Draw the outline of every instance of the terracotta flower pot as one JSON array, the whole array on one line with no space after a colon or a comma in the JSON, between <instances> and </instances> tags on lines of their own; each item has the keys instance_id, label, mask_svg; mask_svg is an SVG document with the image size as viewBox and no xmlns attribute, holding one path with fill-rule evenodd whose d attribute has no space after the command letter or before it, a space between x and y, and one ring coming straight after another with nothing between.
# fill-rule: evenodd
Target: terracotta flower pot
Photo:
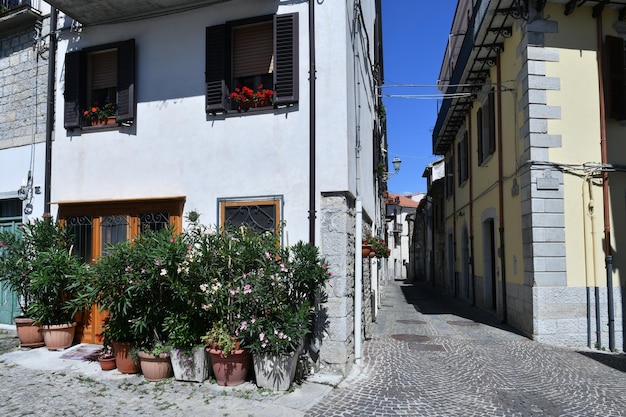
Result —
<instances>
[{"instance_id":1,"label":"terracotta flower pot","mask_svg":"<svg viewBox=\"0 0 626 417\"><path fill-rule=\"evenodd\" d=\"M41 329L46 347L50 350L59 350L67 348L71 346L73 341L77 323L74 323L69 324L47 325L42 325Z\"/></svg>"},{"instance_id":2,"label":"terracotta flower pot","mask_svg":"<svg viewBox=\"0 0 626 417\"><path fill-rule=\"evenodd\" d=\"M122 373L127 374L137 374L140 370L139 363L134 361L131 356L131 347L130 343L126 342L112 342L113 351L115 355L115 360L117 369Z\"/></svg>"},{"instance_id":3,"label":"terracotta flower pot","mask_svg":"<svg viewBox=\"0 0 626 417\"><path fill-rule=\"evenodd\" d=\"M16 325L17 335L20 341L20 348L36 348L44 346L44 339L39 325L34 325L34 320L26 317L15 317L14 321Z\"/></svg>"},{"instance_id":4,"label":"terracotta flower pot","mask_svg":"<svg viewBox=\"0 0 626 417\"><path fill-rule=\"evenodd\" d=\"M171 360L168 354L155 355L145 352L140 351L138 354L141 370L146 380L152 382L157 382L169 378L173 376L173 372Z\"/></svg>"},{"instance_id":5,"label":"terracotta flower pot","mask_svg":"<svg viewBox=\"0 0 626 417\"><path fill-rule=\"evenodd\" d=\"M102 370L107 371L112 370L116 368L116 361L115 357L111 358L99 358L98 360Z\"/></svg>"},{"instance_id":6,"label":"terracotta flower pot","mask_svg":"<svg viewBox=\"0 0 626 417\"><path fill-rule=\"evenodd\" d=\"M245 350L233 350L229 355L224 356L220 350L209 348L207 350L211 359L211 365L218 385L225 386L234 386L239 385L246 381L249 368L250 368L251 356L249 352Z\"/></svg>"}]
</instances>

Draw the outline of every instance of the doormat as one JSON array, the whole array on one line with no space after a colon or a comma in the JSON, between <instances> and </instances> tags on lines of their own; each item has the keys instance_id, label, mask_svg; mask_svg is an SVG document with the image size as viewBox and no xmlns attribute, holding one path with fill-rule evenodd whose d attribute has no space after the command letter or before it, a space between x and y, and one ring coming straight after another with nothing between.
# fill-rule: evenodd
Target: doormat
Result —
<instances>
[{"instance_id":1,"label":"doormat","mask_svg":"<svg viewBox=\"0 0 626 417\"><path fill-rule=\"evenodd\" d=\"M81 360L92 361L97 361L101 348L97 346L81 346L77 348L67 352L60 356L61 359Z\"/></svg>"}]
</instances>

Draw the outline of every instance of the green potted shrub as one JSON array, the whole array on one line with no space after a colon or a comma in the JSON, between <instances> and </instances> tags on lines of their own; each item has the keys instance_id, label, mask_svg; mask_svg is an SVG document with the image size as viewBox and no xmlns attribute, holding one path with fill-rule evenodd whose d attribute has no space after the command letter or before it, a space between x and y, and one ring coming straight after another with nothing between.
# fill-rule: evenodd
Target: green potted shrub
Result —
<instances>
[{"instance_id":1,"label":"green potted shrub","mask_svg":"<svg viewBox=\"0 0 626 417\"><path fill-rule=\"evenodd\" d=\"M32 297L30 286L32 270L31 263L35 253L34 248L23 240L21 230L16 232L6 231L0 232L0 281L17 296L18 304L22 314L14 318L18 337L20 341L20 347L35 348L44 346L44 340L38 324L28 316L28 310Z\"/></svg>"},{"instance_id":2,"label":"green potted shrub","mask_svg":"<svg viewBox=\"0 0 626 417\"><path fill-rule=\"evenodd\" d=\"M187 245L183 242L182 237L175 234L173 229L167 228L157 232L146 230L132 242L122 242L112 246L107 250L107 254L94 266L94 277L91 291L93 298L102 311L107 311L109 316L104 323L103 335L114 343L116 359L120 357L118 350L122 348L125 352L135 350L149 352L154 350L156 345L163 342L168 343L168 336L164 328L165 319L171 315L171 305L174 298L172 282L179 281L182 272L179 268L187 253Z\"/></svg>"},{"instance_id":3,"label":"green potted shrub","mask_svg":"<svg viewBox=\"0 0 626 417\"><path fill-rule=\"evenodd\" d=\"M294 380L297 361L301 351L305 337L311 333L318 311L315 307L324 296L324 287L331 274L325 260L320 257L316 247L299 241L295 246L283 250L270 248L263 254L258 270L250 274L253 278L253 294L255 310L250 318L241 329L245 334L245 346L252 352L257 386L264 388L271 388L277 390L288 390Z\"/></svg>"},{"instance_id":4,"label":"green potted shrub","mask_svg":"<svg viewBox=\"0 0 626 417\"><path fill-rule=\"evenodd\" d=\"M72 237L70 231L57 223L49 215L23 225L21 241L23 257L20 261L26 264L20 273L27 282L23 282L14 288L21 290L22 298L28 301L27 315L40 325L46 346L51 350L62 349L71 346L74 336L76 324L74 320L75 314L89 305L89 300L83 296L89 277L88 266L72 253Z\"/></svg>"}]
</instances>

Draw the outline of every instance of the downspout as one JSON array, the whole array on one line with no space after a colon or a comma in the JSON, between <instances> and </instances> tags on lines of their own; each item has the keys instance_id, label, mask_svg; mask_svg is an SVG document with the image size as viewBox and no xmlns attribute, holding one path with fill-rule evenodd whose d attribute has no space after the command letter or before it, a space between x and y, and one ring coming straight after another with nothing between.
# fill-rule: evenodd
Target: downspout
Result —
<instances>
[{"instance_id":1,"label":"downspout","mask_svg":"<svg viewBox=\"0 0 626 417\"><path fill-rule=\"evenodd\" d=\"M55 72L56 62L57 36L56 32L57 28L57 9L52 7L50 17L50 33L48 65L47 102L45 153L44 193L44 213L50 213L51 190L51 175L52 135L54 127L54 108L55 100L54 96L55 88Z\"/></svg>"},{"instance_id":2,"label":"downspout","mask_svg":"<svg viewBox=\"0 0 626 417\"><path fill-rule=\"evenodd\" d=\"M360 183L361 179L360 170L360 153L361 149L360 132L360 119L356 127L355 146L356 162L355 160L356 178L356 196L355 209L356 213L355 222L356 222L354 250L355 250L355 270L354 293L354 315L353 320L354 330L354 360L355 364L361 364L362 338L361 332L362 328L363 277L363 260L361 247L362 243L363 217L363 213L362 202L360 192ZM358 94L359 91L357 86L355 100L358 104L359 99ZM357 110L357 118L359 118L359 114ZM314 0L310 0L310 5ZM354 33L350 36L355 37Z\"/></svg>"},{"instance_id":3,"label":"downspout","mask_svg":"<svg viewBox=\"0 0 626 417\"><path fill-rule=\"evenodd\" d=\"M354 308L354 347L355 363L358 364L361 362L361 347L362 343L361 338L362 316L361 318L363 291L363 286L362 282L363 278L363 263L362 252L360 248L362 241L362 226L363 222L362 217L362 202L360 196L357 196L356 203L356 219L355 242L355 285Z\"/></svg>"},{"instance_id":4,"label":"downspout","mask_svg":"<svg viewBox=\"0 0 626 417\"><path fill-rule=\"evenodd\" d=\"M609 340L609 350L614 352L615 346L614 312L613 297L613 278L612 270L613 260L611 248L610 214L609 209L609 176L607 171L603 170L602 175L603 210L605 253L605 262L607 277L607 289ZM597 35L599 91L600 129L601 161L603 167L608 163L608 156L606 132L605 98L603 84L603 64L604 56L603 41L602 16L600 12L597 18Z\"/></svg>"},{"instance_id":5,"label":"downspout","mask_svg":"<svg viewBox=\"0 0 626 417\"><path fill-rule=\"evenodd\" d=\"M507 322L507 302L506 279L506 263L504 237L504 207L503 167L503 157L502 118L502 105L501 82L501 67L500 54L496 55L497 99L497 126L498 148L498 181L499 203L499 227L500 249L500 258L502 285L503 324Z\"/></svg>"},{"instance_id":6,"label":"downspout","mask_svg":"<svg viewBox=\"0 0 626 417\"><path fill-rule=\"evenodd\" d=\"M316 202L315 204L316 194L316 94L315 96L316 88L315 33L315 0L309 0L309 67L310 102L309 105L310 109L309 132L309 191L309 243L315 246Z\"/></svg>"},{"instance_id":7,"label":"downspout","mask_svg":"<svg viewBox=\"0 0 626 417\"><path fill-rule=\"evenodd\" d=\"M474 239L474 219L473 196L473 187L472 164L472 145L471 141L472 133L471 113L468 117L468 141L467 150L468 148L467 157L468 171L469 193L469 211L470 233L470 262L471 270L470 268L472 291L472 305L476 304L475 284Z\"/></svg>"}]
</instances>

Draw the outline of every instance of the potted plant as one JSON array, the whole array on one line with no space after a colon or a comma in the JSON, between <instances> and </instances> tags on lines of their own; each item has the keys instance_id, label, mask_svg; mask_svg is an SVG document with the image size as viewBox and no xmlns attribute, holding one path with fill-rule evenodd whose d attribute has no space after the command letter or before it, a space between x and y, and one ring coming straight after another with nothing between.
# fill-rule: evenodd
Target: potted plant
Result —
<instances>
[{"instance_id":1,"label":"potted plant","mask_svg":"<svg viewBox=\"0 0 626 417\"><path fill-rule=\"evenodd\" d=\"M104 371L108 371L116 368L115 360L115 356L112 348L109 344L105 342L104 346L100 351L98 355L98 360L102 370Z\"/></svg>"},{"instance_id":2,"label":"potted plant","mask_svg":"<svg viewBox=\"0 0 626 417\"><path fill-rule=\"evenodd\" d=\"M211 366L218 385L225 386L235 386L245 382L249 370L251 359L249 351L241 348L239 337L235 336L228 327L222 322L217 322L213 326L202 339L207 346L207 351L211 359Z\"/></svg>"},{"instance_id":3,"label":"potted plant","mask_svg":"<svg viewBox=\"0 0 626 417\"><path fill-rule=\"evenodd\" d=\"M37 250L22 238L21 231L16 232L6 231L0 232L0 281L8 287L17 297L18 304L22 314L14 319L18 337L20 341L20 347L27 348L35 348L44 346L43 335L40 330L40 326L31 318L27 314L32 297L30 287L32 269L31 262Z\"/></svg>"},{"instance_id":4,"label":"potted plant","mask_svg":"<svg viewBox=\"0 0 626 417\"><path fill-rule=\"evenodd\" d=\"M120 357L118 350L118 343L129 344L119 348L128 352L134 349L147 352L152 351L155 347L155 341L167 341L168 337L164 329L165 319L172 314L171 307L174 294L172 282L181 280L178 276L183 273L179 268L185 258L188 249L181 236L177 236L171 228L165 228L158 232L146 230L132 242L121 242L109 248L106 255L94 265L94 279L92 283L91 295L102 311L108 311L109 317L105 320L103 334L114 343L116 358Z\"/></svg>"},{"instance_id":5,"label":"potted plant","mask_svg":"<svg viewBox=\"0 0 626 417\"><path fill-rule=\"evenodd\" d=\"M368 234L362 243L369 245L370 249L370 257L384 258L388 258L390 254L390 251L386 244L385 240L376 237Z\"/></svg>"},{"instance_id":6,"label":"potted plant","mask_svg":"<svg viewBox=\"0 0 626 417\"><path fill-rule=\"evenodd\" d=\"M263 107L272 105L274 92L273 90L264 88L263 84L261 84L257 87L256 91L246 86L238 85L230 96L231 101L237 104L239 110L247 110L251 107Z\"/></svg>"},{"instance_id":7,"label":"potted plant","mask_svg":"<svg viewBox=\"0 0 626 417\"><path fill-rule=\"evenodd\" d=\"M27 315L40 325L45 344L51 350L63 349L71 346L74 336L76 324L74 320L74 315L89 305L89 300L81 296L85 290L89 275L88 266L72 253L72 237L70 231L57 223L48 215L24 225L22 232L22 237L27 253L28 282L25 289L30 294Z\"/></svg>"},{"instance_id":8,"label":"potted plant","mask_svg":"<svg viewBox=\"0 0 626 417\"><path fill-rule=\"evenodd\" d=\"M149 350L145 349L139 350L137 354L139 358L142 373L147 381L156 382L172 377L173 371L169 352L172 348L163 341L158 340L154 342Z\"/></svg>"},{"instance_id":9,"label":"potted plant","mask_svg":"<svg viewBox=\"0 0 626 417\"><path fill-rule=\"evenodd\" d=\"M292 247L286 249L270 248L264 255L257 271L251 274L255 277L253 295L256 308L251 319L245 325L245 346L252 352L257 386L265 388L271 388L277 390L288 390L294 380L297 362L305 337L311 333L318 310L314 307L324 295L322 289L331 275L325 260L320 257L316 247L299 241Z\"/></svg>"},{"instance_id":10,"label":"potted plant","mask_svg":"<svg viewBox=\"0 0 626 417\"><path fill-rule=\"evenodd\" d=\"M214 341L217 346L208 346L214 373L219 372L215 364L233 360L242 360L243 366L249 366L249 352L245 349L231 349L236 341L242 342L242 327L244 322L250 318L254 308L252 272L258 269L259 263L268 248L277 248L277 237L270 233L257 233L251 229L244 227L234 228L228 227L218 231L207 230L201 234L197 247L201 254L194 266L194 272L204 280L201 286L205 299L203 303L214 326L205 339L205 342ZM246 374L235 382L233 377L217 378L219 383L231 385L243 382ZM232 369L225 364L223 369Z\"/></svg>"},{"instance_id":11,"label":"potted plant","mask_svg":"<svg viewBox=\"0 0 626 417\"><path fill-rule=\"evenodd\" d=\"M117 107L115 103L108 102L101 106L96 101L94 105L84 111L83 114L84 118L93 126L108 125L115 124L115 118L117 110Z\"/></svg>"},{"instance_id":12,"label":"potted plant","mask_svg":"<svg viewBox=\"0 0 626 417\"><path fill-rule=\"evenodd\" d=\"M179 380L201 382L209 378L209 357L202 343L202 337L207 332L211 318L205 306L205 299L203 289L203 278L204 269L211 263L201 259L202 255L211 256L205 244L204 251L200 249L206 241L206 228L199 223L199 213L192 211L186 216L190 226L182 234L182 241L186 245L187 251L184 258L177 267L177 274L167 274L172 291L172 297L170 302L169 315L164 319L163 329L172 348L170 353L175 379Z\"/></svg>"}]
</instances>

